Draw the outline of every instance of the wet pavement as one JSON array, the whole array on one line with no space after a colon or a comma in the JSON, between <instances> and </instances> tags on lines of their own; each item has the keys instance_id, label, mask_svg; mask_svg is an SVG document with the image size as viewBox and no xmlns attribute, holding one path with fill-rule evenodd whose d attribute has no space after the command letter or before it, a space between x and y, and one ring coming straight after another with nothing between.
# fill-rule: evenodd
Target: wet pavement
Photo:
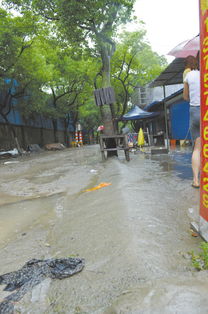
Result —
<instances>
[{"instance_id":1,"label":"wet pavement","mask_svg":"<svg viewBox=\"0 0 208 314\"><path fill-rule=\"evenodd\" d=\"M0 274L20 269L27 261L33 258L43 259L50 258L79 257L85 259L85 267L83 271L69 278L58 280L47 279L42 282L15 304L16 313L106 313L137 313L141 314L158 313L208 313L207 291L208 287L208 272L196 272L192 267L187 252L198 248L202 240L191 236L189 225L193 218L198 219L199 191L192 188L191 155L190 148L177 148L168 154L154 155L137 151L130 153L130 162L126 161L123 153L119 151L119 158L112 158L102 163L99 146L93 145L56 152L45 152L15 159L16 163L7 163L0 161L1 184L0 189ZM84 191L102 182L111 183L111 185L89 192ZM10 293L0 290L1 300Z\"/></svg>"}]
</instances>

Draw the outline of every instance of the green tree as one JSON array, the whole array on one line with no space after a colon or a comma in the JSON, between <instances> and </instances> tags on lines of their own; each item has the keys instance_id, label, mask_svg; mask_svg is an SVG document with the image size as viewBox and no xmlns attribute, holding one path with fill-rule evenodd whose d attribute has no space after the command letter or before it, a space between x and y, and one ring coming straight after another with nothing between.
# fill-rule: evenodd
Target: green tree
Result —
<instances>
[{"instance_id":1,"label":"green tree","mask_svg":"<svg viewBox=\"0 0 208 314\"><path fill-rule=\"evenodd\" d=\"M14 17L7 13L4 9L0 8L0 88L1 92L0 99L0 114L6 123L10 126L11 134L14 138L18 148L19 146L15 130L9 122L7 117L10 112L12 107L13 99L19 97L24 94L25 90L27 86L20 85L18 81L23 76L18 76L19 72L18 70L23 56L27 50L31 47L35 33L37 28L35 19L32 19L28 14L24 17Z\"/></svg>"},{"instance_id":2,"label":"green tree","mask_svg":"<svg viewBox=\"0 0 208 314\"><path fill-rule=\"evenodd\" d=\"M52 66L51 76L45 84L44 89L48 92L51 111L50 117L53 119L54 131L54 135L56 139L57 118L65 118L65 125L67 128L68 114L70 113L72 120L73 118L74 126L79 118L79 108L86 104L92 96L92 76L95 71L93 59L87 58L87 59L82 56L77 60L74 56L72 49L67 47L64 48L58 44L56 40L49 39L48 41L44 41L46 59L48 65Z\"/></svg>"},{"instance_id":3,"label":"green tree","mask_svg":"<svg viewBox=\"0 0 208 314\"><path fill-rule=\"evenodd\" d=\"M153 52L150 46L146 40L146 32L143 28L139 31L129 32L125 31L121 33L117 43L117 49L112 59L112 75L113 79L112 82L115 88L116 92L116 110L115 110L117 118L123 116L125 113L127 108L127 104L129 101L131 96L137 87L143 87L161 73L162 69L167 65L166 59Z\"/></svg>"},{"instance_id":4,"label":"green tree","mask_svg":"<svg viewBox=\"0 0 208 314\"><path fill-rule=\"evenodd\" d=\"M8 66L4 61L0 62L0 70L8 77L18 82L14 93L9 95L10 98L17 98L24 95L18 105L26 116L36 113L52 118L54 123L54 134L56 137L56 118L64 118L66 127L69 120L69 112L75 124L77 120L81 120L84 126L98 125L100 118L98 108L94 105L93 88L107 87L113 85L116 92L116 99L115 114L117 118L125 113L127 103L133 92L135 87L143 86L160 73L165 63L165 59L152 51L145 38L145 31L142 29L136 32L123 32L115 43L115 36L118 26L130 17L134 1L110 1L87 0L82 2L62 0L58 1L22 0L4 0L8 3L12 3L13 7L19 10L22 15L18 17L13 17L4 11L4 17L0 23L14 25L14 32L8 36L5 31L10 32L12 27L0 29L0 40L2 48L6 43L6 37L11 38L4 55L1 49L2 60L7 60ZM112 114L109 106L103 105L101 109L107 134L113 132ZM4 97L8 104L8 98Z\"/></svg>"},{"instance_id":5,"label":"green tree","mask_svg":"<svg viewBox=\"0 0 208 314\"><path fill-rule=\"evenodd\" d=\"M0 33L1 55L0 71L1 87L0 114L9 125L8 115L14 105L14 101L26 119L28 117L32 118L36 113L52 118L54 129L54 135L56 139L57 122L57 118L63 118L65 121L65 133L67 129L69 121L69 113L70 111L75 123L79 116L79 108L87 102L88 98L92 98L92 78L95 74L96 69L93 67L94 61L87 56L77 56L72 49L68 47L65 42L60 41L50 32L50 28L45 26L43 31L40 20L36 26L33 19L31 22L31 16L26 14L20 17L14 17L2 9L2 15ZM16 139L15 130L10 123L11 132Z\"/></svg>"},{"instance_id":6,"label":"green tree","mask_svg":"<svg viewBox=\"0 0 208 314\"><path fill-rule=\"evenodd\" d=\"M65 27L65 29L72 29L73 31L67 33L70 41L78 40L81 44L89 47L89 43L93 43L93 49L91 49L91 53L100 58L101 62L99 73L101 77L101 87L103 88L111 86L111 59L116 49L114 38L117 29L120 24L124 23L130 19L131 13L133 7L134 1L124 1L120 0L114 1L102 1L88 0L81 4L77 1L63 1L63 5L61 9L62 23ZM104 105L101 111L103 117L105 128L105 134L111 134L115 131L112 119L112 113L110 107L106 105ZM69 20L68 16L72 17Z\"/></svg>"},{"instance_id":7,"label":"green tree","mask_svg":"<svg viewBox=\"0 0 208 314\"><path fill-rule=\"evenodd\" d=\"M102 78L102 82L101 87L107 87L111 86L110 66L111 62L111 58L115 51L115 43L114 38L117 29L120 24L130 20L132 10L135 0L114 0L110 1L106 0L87 0L83 1L71 0L58 0L45 1L39 0L6 0L5 2L14 4L19 11L24 12L33 12L40 15L49 21L53 21L63 36L63 40L67 39L75 46L77 51L82 51L83 47L87 47L91 54L100 58L101 62L99 73ZM106 134L113 133L114 129L110 107L105 105L102 109L102 113L105 126L105 130Z\"/></svg>"}]
</instances>

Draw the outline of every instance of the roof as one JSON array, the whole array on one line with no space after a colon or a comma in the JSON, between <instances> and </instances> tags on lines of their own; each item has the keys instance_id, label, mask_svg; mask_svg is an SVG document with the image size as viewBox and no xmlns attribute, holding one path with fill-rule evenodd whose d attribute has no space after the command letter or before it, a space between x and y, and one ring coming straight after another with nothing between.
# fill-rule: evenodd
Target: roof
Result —
<instances>
[{"instance_id":1,"label":"roof","mask_svg":"<svg viewBox=\"0 0 208 314\"><path fill-rule=\"evenodd\" d=\"M159 108L160 110L159 105L161 105L163 101L162 100L160 101L155 101L151 103L146 105L144 108L144 110L148 111L149 112L156 110L156 112Z\"/></svg>"},{"instance_id":2,"label":"roof","mask_svg":"<svg viewBox=\"0 0 208 314\"><path fill-rule=\"evenodd\" d=\"M184 102L183 95L183 88L179 89L179 90L175 92L163 99L163 102L166 102L166 104L172 103L172 100L177 101L182 99Z\"/></svg>"},{"instance_id":3,"label":"roof","mask_svg":"<svg viewBox=\"0 0 208 314\"><path fill-rule=\"evenodd\" d=\"M133 108L128 112L124 115L123 114L122 120L136 120L140 119L151 118L156 116L160 113L150 112L148 112L143 110L137 106L136 106Z\"/></svg>"},{"instance_id":4,"label":"roof","mask_svg":"<svg viewBox=\"0 0 208 314\"><path fill-rule=\"evenodd\" d=\"M174 101L179 100L182 98L183 88L179 90L175 92L163 99L159 101L155 101L145 106L144 109L145 110L149 112L155 111L164 110L163 106L165 101L166 105L172 104L174 102L172 101L174 98Z\"/></svg>"},{"instance_id":5,"label":"roof","mask_svg":"<svg viewBox=\"0 0 208 314\"><path fill-rule=\"evenodd\" d=\"M154 87L161 86L178 84L183 83L183 72L185 68L185 59L183 58L175 58L160 75L153 81L149 84L149 87Z\"/></svg>"}]
</instances>

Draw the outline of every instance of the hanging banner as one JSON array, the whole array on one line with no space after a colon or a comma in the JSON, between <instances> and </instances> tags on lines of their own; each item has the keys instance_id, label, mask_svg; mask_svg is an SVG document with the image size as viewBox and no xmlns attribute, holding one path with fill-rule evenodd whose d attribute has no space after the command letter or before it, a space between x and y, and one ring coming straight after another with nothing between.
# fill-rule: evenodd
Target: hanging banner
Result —
<instances>
[{"instance_id":1,"label":"hanging banner","mask_svg":"<svg viewBox=\"0 0 208 314\"><path fill-rule=\"evenodd\" d=\"M200 190L200 216L199 231L202 237L208 242L208 0L199 0L200 22L200 65L201 87L201 167Z\"/></svg>"}]
</instances>

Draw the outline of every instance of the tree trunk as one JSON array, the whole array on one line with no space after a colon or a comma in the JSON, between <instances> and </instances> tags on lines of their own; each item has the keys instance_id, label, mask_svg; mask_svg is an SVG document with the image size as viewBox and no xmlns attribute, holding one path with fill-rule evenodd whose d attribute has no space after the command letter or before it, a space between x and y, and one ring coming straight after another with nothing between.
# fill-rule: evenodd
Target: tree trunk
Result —
<instances>
[{"instance_id":1,"label":"tree trunk","mask_svg":"<svg viewBox=\"0 0 208 314\"><path fill-rule=\"evenodd\" d=\"M68 147L70 147L69 141L68 130L68 119L65 118L64 121L64 131L65 145Z\"/></svg>"},{"instance_id":2,"label":"tree trunk","mask_svg":"<svg viewBox=\"0 0 208 314\"><path fill-rule=\"evenodd\" d=\"M53 128L54 134L54 139L55 143L58 143L57 132L57 120L56 119L52 119Z\"/></svg>"},{"instance_id":3,"label":"tree trunk","mask_svg":"<svg viewBox=\"0 0 208 314\"><path fill-rule=\"evenodd\" d=\"M109 51L107 46L103 46L101 50L102 65L103 65L101 73L102 73L102 88L110 87L111 86L110 77L110 62L111 58L109 54ZM104 135L112 135L116 134L113 121L113 112L112 108L113 104L109 104L111 105L103 105L101 111L104 127ZM106 147L109 148L114 148L116 147L116 143L114 139L112 138L111 138L106 140ZM118 156L117 151L108 151L107 154L108 157L113 156Z\"/></svg>"},{"instance_id":4,"label":"tree trunk","mask_svg":"<svg viewBox=\"0 0 208 314\"><path fill-rule=\"evenodd\" d=\"M9 121L5 115L1 113L1 115L9 127L11 134L11 135L13 138L15 142L17 150L18 150L19 154L22 154L22 151L20 147L18 139L16 133L15 129Z\"/></svg>"},{"instance_id":5,"label":"tree trunk","mask_svg":"<svg viewBox=\"0 0 208 314\"><path fill-rule=\"evenodd\" d=\"M22 141L22 142L24 150L25 149L27 149L26 145L25 134L25 130L24 126L21 126Z\"/></svg>"}]
</instances>

